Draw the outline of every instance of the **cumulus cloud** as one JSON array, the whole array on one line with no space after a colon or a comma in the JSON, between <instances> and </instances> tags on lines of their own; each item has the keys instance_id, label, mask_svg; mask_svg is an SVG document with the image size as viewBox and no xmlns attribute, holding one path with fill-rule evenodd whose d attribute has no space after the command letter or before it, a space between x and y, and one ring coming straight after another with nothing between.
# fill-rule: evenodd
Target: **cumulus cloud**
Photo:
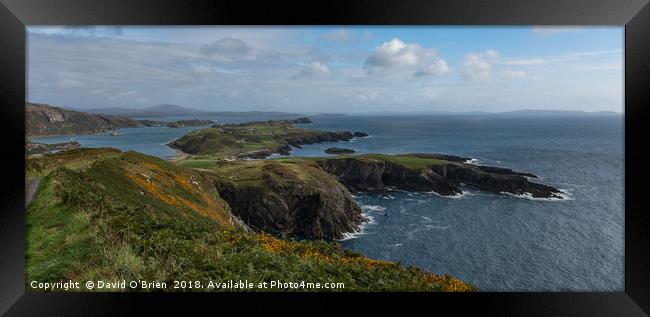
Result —
<instances>
[{"instance_id":1,"label":"cumulus cloud","mask_svg":"<svg viewBox=\"0 0 650 317\"><path fill-rule=\"evenodd\" d=\"M501 70L497 67L496 71L494 66L504 65L515 66L528 66L545 64L547 60L533 58L531 59L516 59L502 58L498 51L494 50L488 50L484 52L468 54L464 57L463 66L463 78L467 80L475 80L482 81L489 80L494 72L498 78L505 79L522 79L530 77L528 73L522 70L505 69Z\"/></svg>"},{"instance_id":2,"label":"cumulus cloud","mask_svg":"<svg viewBox=\"0 0 650 317\"><path fill-rule=\"evenodd\" d=\"M401 39L383 38L367 52L362 45L334 45L322 38L324 32L319 29L306 31L294 28L274 29L275 36L268 36L264 28L246 28L242 31L219 27L209 28L162 30L155 34L125 27L121 36L99 37L96 29L95 36L67 36L60 30L29 31L27 81L28 100L83 108L111 106L132 107L155 104L172 103L208 110L272 110L296 112L359 112L397 109L406 111L443 110L503 110L507 107L533 107L551 96L570 107L576 104L588 104L594 109L616 106L620 109L623 56L620 47L585 47L580 51L567 52L557 55L534 55L540 51L515 50L519 55L510 56L506 49L468 51L452 58L451 51L436 51L434 47ZM362 40L364 29L347 28L346 32ZM494 80L485 84L466 83L464 79ZM505 97L512 97L506 102L499 101ZM486 103L496 108L485 109ZM446 75L444 79L428 80ZM530 81L536 85L524 85Z\"/></svg>"},{"instance_id":3,"label":"cumulus cloud","mask_svg":"<svg viewBox=\"0 0 650 317\"><path fill-rule=\"evenodd\" d=\"M329 68L325 64L318 62L312 62L302 67L300 71L295 75L294 74L293 78L298 79L307 79L328 76L330 72Z\"/></svg>"},{"instance_id":4,"label":"cumulus cloud","mask_svg":"<svg viewBox=\"0 0 650 317\"><path fill-rule=\"evenodd\" d=\"M448 73L449 72L449 68L446 62L447 61L445 61L441 59L437 59L437 60L427 67L424 68L415 72L414 76L418 77L427 76L442 76Z\"/></svg>"},{"instance_id":5,"label":"cumulus cloud","mask_svg":"<svg viewBox=\"0 0 650 317\"><path fill-rule=\"evenodd\" d=\"M419 56L423 48L418 44L411 43L407 44L396 38L395 38L387 42L384 42L381 46L377 47L369 57L365 60L365 66L371 71L376 68L383 69L398 66L412 66L417 64L419 60Z\"/></svg>"},{"instance_id":6,"label":"cumulus cloud","mask_svg":"<svg viewBox=\"0 0 650 317\"><path fill-rule=\"evenodd\" d=\"M395 71L397 72L407 70L414 76L426 76L430 75L439 76L446 75L449 71L446 61L437 56L437 50L430 48L425 48L416 43L405 43L396 37L391 40L386 42L376 48L366 60L363 66L367 74L384 74L390 71Z\"/></svg>"},{"instance_id":7,"label":"cumulus cloud","mask_svg":"<svg viewBox=\"0 0 650 317\"><path fill-rule=\"evenodd\" d=\"M227 61L239 60L248 58L251 51L251 47L245 42L239 39L228 36L214 42L210 44L203 46L200 51L202 54L220 59Z\"/></svg>"},{"instance_id":8,"label":"cumulus cloud","mask_svg":"<svg viewBox=\"0 0 650 317\"><path fill-rule=\"evenodd\" d=\"M487 58L494 59L500 57L500 55L498 51L491 49L492 50L487 50L484 54Z\"/></svg>"},{"instance_id":9,"label":"cumulus cloud","mask_svg":"<svg viewBox=\"0 0 650 317\"><path fill-rule=\"evenodd\" d=\"M490 78L492 67L491 63L481 54L467 54L464 59L463 66L463 78L470 80L487 80Z\"/></svg>"}]
</instances>

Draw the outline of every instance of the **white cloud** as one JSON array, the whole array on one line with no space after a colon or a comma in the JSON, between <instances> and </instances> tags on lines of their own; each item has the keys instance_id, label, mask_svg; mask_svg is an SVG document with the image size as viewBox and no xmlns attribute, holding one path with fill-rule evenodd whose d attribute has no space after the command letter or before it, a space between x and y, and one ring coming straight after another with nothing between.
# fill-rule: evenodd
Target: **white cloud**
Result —
<instances>
[{"instance_id":1,"label":"white cloud","mask_svg":"<svg viewBox=\"0 0 650 317\"><path fill-rule=\"evenodd\" d=\"M464 59L463 66L463 78L470 80L488 80L491 75L492 66L490 62L481 54L467 54Z\"/></svg>"},{"instance_id":2,"label":"white cloud","mask_svg":"<svg viewBox=\"0 0 650 317\"><path fill-rule=\"evenodd\" d=\"M83 108L113 106L132 107L168 103L208 110L273 110L293 112L358 112L398 109L406 111L437 110L497 110L544 107L544 102L554 99L554 106L581 107L592 109L621 108L623 55L618 42L612 44L610 48L586 46L580 50L571 52L563 46L552 48L556 55L535 55L534 51L516 50L522 55L512 55L504 49L468 51L453 57L446 50L438 52L434 47L398 39L384 38L369 50L357 45L334 45L323 40L321 30L308 31L297 28L245 28L233 30L219 27L183 28L166 28L154 34L154 30L125 27L123 35L110 37L66 36L61 33L28 33L28 100ZM346 28L358 41L363 39L364 29ZM464 79L493 80L483 83L468 82Z\"/></svg>"},{"instance_id":3,"label":"white cloud","mask_svg":"<svg viewBox=\"0 0 650 317\"><path fill-rule=\"evenodd\" d=\"M442 76L448 73L450 70L446 62L447 61L445 61L441 59L437 59L437 60L427 67L418 71L413 75L417 77L426 76Z\"/></svg>"},{"instance_id":4,"label":"white cloud","mask_svg":"<svg viewBox=\"0 0 650 317\"><path fill-rule=\"evenodd\" d=\"M202 47L200 51L201 53L221 60L228 61L240 60L248 58L252 49L247 43L239 39L228 36Z\"/></svg>"},{"instance_id":5,"label":"white cloud","mask_svg":"<svg viewBox=\"0 0 650 317\"><path fill-rule=\"evenodd\" d=\"M500 55L498 51L491 49L484 53L487 58L492 58L490 59L498 58Z\"/></svg>"},{"instance_id":6,"label":"white cloud","mask_svg":"<svg viewBox=\"0 0 650 317\"><path fill-rule=\"evenodd\" d=\"M423 48L418 44L407 44L396 38L395 38L387 42L384 42L381 46L377 47L371 55L366 60L365 65L371 70L375 68L379 68L383 69L398 66L411 66L416 65L419 61L419 55Z\"/></svg>"},{"instance_id":7,"label":"white cloud","mask_svg":"<svg viewBox=\"0 0 650 317\"><path fill-rule=\"evenodd\" d=\"M363 66L367 74L385 74L390 71L399 72L404 70L408 71L414 76L425 76L429 75L440 76L447 74L450 70L445 61L437 56L437 50L430 48L425 48L416 43L405 43L397 38L393 39L378 46L366 60Z\"/></svg>"},{"instance_id":8,"label":"white cloud","mask_svg":"<svg viewBox=\"0 0 650 317\"><path fill-rule=\"evenodd\" d=\"M292 77L300 80L300 78L305 79L311 78L322 77L326 76L330 74L330 70L325 64L318 62L312 62L302 67L302 68L297 74Z\"/></svg>"}]
</instances>

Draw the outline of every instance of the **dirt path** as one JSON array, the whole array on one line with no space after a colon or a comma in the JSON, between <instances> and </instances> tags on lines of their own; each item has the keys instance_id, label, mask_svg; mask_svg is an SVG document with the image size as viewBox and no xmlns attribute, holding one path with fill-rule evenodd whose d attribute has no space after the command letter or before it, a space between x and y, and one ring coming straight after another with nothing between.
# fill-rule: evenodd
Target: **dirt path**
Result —
<instances>
[{"instance_id":1,"label":"dirt path","mask_svg":"<svg viewBox=\"0 0 650 317\"><path fill-rule=\"evenodd\" d=\"M25 207L29 206L29 205L35 196L38 190L40 184L41 178L42 177L28 177L30 178L26 178L25 187L26 185L25 191L26 195L25 200Z\"/></svg>"}]
</instances>

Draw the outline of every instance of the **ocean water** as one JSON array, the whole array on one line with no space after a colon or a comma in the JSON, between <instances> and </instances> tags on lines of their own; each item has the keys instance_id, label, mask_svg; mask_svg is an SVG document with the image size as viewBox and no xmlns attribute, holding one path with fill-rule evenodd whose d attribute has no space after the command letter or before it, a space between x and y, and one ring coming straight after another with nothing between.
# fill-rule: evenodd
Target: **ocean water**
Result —
<instances>
[{"instance_id":1,"label":"ocean water","mask_svg":"<svg viewBox=\"0 0 650 317\"><path fill-rule=\"evenodd\" d=\"M194 130L206 128L213 124L209 125L179 128L159 127L129 128L118 129L120 136L111 136L111 132L87 135L69 135L38 137L33 137L31 141L51 144L75 141L79 141L82 147L113 147L125 151L131 150L163 158L169 158L175 156L175 150L166 146L166 144ZM256 121L273 120L279 118L275 115L266 115L262 114L258 115L236 116L217 116L209 115L202 115L200 119L212 120L218 122L237 123L251 121ZM134 118L161 121L173 121L191 119L197 119L197 115L190 115L186 116L177 116Z\"/></svg>"},{"instance_id":2,"label":"ocean water","mask_svg":"<svg viewBox=\"0 0 650 317\"><path fill-rule=\"evenodd\" d=\"M311 129L362 131L371 134L370 138L357 138L349 142L307 145L292 152L297 156L325 156L324 149L333 146L352 148L361 153L402 153L425 152L458 155L476 159L477 164L499 166L532 173L540 177L539 182L565 190L570 199L551 201L485 193L465 188L463 196L451 198L433 194L393 190L386 195L361 193L353 193L368 219L361 232L341 242L343 247L359 251L372 258L397 261L441 274L448 273L476 285L483 291L622 291L624 287L624 209L623 116L587 117L520 118L477 115L442 115L438 116L311 116L314 123L300 126ZM105 135L39 138L35 140L51 143L72 139L80 141L83 146L112 146L164 157L174 153L163 144L193 129L145 128L147 132L125 129L118 138Z\"/></svg>"}]
</instances>

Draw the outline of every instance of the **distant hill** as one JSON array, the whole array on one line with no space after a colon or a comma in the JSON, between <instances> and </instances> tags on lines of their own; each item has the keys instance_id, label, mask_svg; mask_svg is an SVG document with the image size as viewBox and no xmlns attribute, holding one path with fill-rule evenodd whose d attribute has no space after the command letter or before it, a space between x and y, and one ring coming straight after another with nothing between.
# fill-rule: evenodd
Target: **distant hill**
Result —
<instances>
[{"instance_id":1,"label":"distant hill","mask_svg":"<svg viewBox=\"0 0 650 317\"><path fill-rule=\"evenodd\" d=\"M593 112L570 110L543 110L525 109L520 110L506 112L493 113L497 115L514 116L610 116L621 115L621 113L610 111L601 111Z\"/></svg>"},{"instance_id":2,"label":"distant hill","mask_svg":"<svg viewBox=\"0 0 650 317\"><path fill-rule=\"evenodd\" d=\"M138 117L142 118L147 117L184 116L191 115L205 115L231 117L235 116L239 117L244 116L257 116L261 115L275 117L294 117L303 116L300 114L290 113L275 111L204 111L171 104L164 104L141 109L137 109L117 107L113 107L86 109L71 109L77 111L82 111L99 114L133 117Z\"/></svg>"},{"instance_id":3,"label":"distant hill","mask_svg":"<svg viewBox=\"0 0 650 317\"><path fill-rule=\"evenodd\" d=\"M98 108L83 110L92 113L111 115L134 117L155 117L172 116L198 114L205 114L206 112L176 105L167 104L159 105L141 109L137 109L116 107Z\"/></svg>"},{"instance_id":4,"label":"distant hill","mask_svg":"<svg viewBox=\"0 0 650 317\"><path fill-rule=\"evenodd\" d=\"M97 114L81 112L43 104L26 103L25 108L25 124L27 136L74 134L88 134L105 132L127 127L140 127L144 125L140 122L126 117Z\"/></svg>"}]
</instances>

